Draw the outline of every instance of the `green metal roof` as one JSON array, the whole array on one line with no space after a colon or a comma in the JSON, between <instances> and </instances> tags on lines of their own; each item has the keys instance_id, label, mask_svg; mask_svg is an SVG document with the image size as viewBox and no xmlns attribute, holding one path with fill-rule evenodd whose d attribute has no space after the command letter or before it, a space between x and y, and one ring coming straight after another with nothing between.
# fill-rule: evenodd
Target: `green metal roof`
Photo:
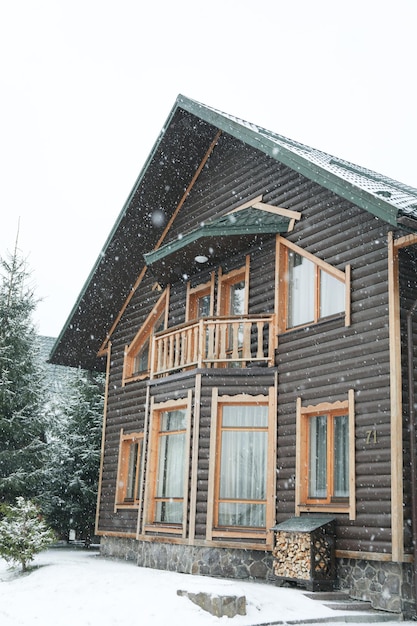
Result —
<instances>
[{"instance_id":1,"label":"green metal roof","mask_svg":"<svg viewBox=\"0 0 417 626\"><path fill-rule=\"evenodd\" d=\"M402 225L413 231L417 231L417 190L383 175L310 147L258 126L179 95L176 105L192 113L202 119L267 154L272 158L288 166L313 181L332 191L392 225Z\"/></svg>"},{"instance_id":2,"label":"green metal roof","mask_svg":"<svg viewBox=\"0 0 417 626\"><path fill-rule=\"evenodd\" d=\"M198 262L194 259L199 255L204 255L206 262L216 263L222 255L232 247L237 251L246 249L256 241L260 241L263 235L270 235L287 232L291 221L290 217L274 214L258 208L249 207L245 209L224 215L218 218L202 224L196 229L165 245L154 251L144 254L146 264L165 282L172 277L172 267L178 275L190 274L193 268L198 268ZM169 259L169 265L163 262Z\"/></svg>"}]
</instances>

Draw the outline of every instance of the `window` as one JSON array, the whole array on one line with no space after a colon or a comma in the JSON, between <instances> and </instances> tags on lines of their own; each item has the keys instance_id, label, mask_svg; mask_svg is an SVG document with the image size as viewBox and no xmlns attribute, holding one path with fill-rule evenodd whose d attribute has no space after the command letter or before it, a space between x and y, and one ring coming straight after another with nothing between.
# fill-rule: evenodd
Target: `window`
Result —
<instances>
[{"instance_id":1,"label":"window","mask_svg":"<svg viewBox=\"0 0 417 626\"><path fill-rule=\"evenodd\" d=\"M156 485L155 496L155 510L154 521L164 523L182 524L183 514L184 486L184 466L186 431L186 409L177 410L161 412L159 418Z\"/></svg>"},{"instance_id":2,"label":"window","mask_svg":"<svg viewBox=\"0 0 417 626\"><path fill-rule=\"evenodd\" d=\"M219 468L217 476L217 490L218 494L217 505L216 526L235 526L264 528L266 523L266 490L268 422L268 405L259 405L245 406L237 405L227 405L222 407L219 418L220 422L219 427Z\"/></svg>"},{"instance_id":3,"label":"window","mask_svg":"<svg viewBox=\"0 0 417 626\"><path fill-rule=\"evenodd\" d=\"M247 315L248 309L248 293L249 271L249 257L248 255L245 267L232 271L227 274L219 276L219 291L218 314L227 318L234 318ZM242 362L244 338L244 324L232 319L232 321L227 325L226 336L222 339L225 344L221 351L225 351L225 355L237 361L233 361L235 366L242 366ZM228 366L233 365L229 360Z\"/></svg>"},{"instance_id":4,"label":"window","mask_svg":"<svg viewBox=\"0 0 417 626\"><path fill-rule=\"evenodd\" d=\"M151 367L151 347L152 337L158 332L164 329L166 325L166 321L168 294L166 289L154 307L130 345L126 346L125 353L123 383L143 378L149 375Z\"/></svg>"},{"instance_id":5,"label":"window","mask_svg":"<svg viewBox=\"0 0 417 626\"><path fill-rule=\"evenodd\" d=\"M119 457L119 463L116 496L116 505L139 505L141 499L140 490L140 481L142 473L143 463L143 433L138 433L124 434L122 429L120 438Z\"/></svg>"},{"instance_id":6,"label":"window","mask_svg":"<svg viewBox=\"0 0 417 626\"><path fill-rule=\"evenodd\" d=\"M220 292L219 296L219 315L232 316L246 315L248 308L248 294L249 258L248 256L246 267L236 270L224 275L220 276L219 285Z\"/></svg>"},{"instance_id":7,"label":"window","mask_svg":"<svg viewBox=\"0 0 417 626\"><path fill-rule=\"evenodd\" d=\"M349 280L350 276L350 267L346 266L346 271L342 272L286 240L279 238L280 246L280 283L283 288L283 292L280 301L280 332L316 322L327 317L339 314L345 314L345 325L349 325L350 321L349 300L347 296L350 290Z\"/></svg>"},{"instance_id":8,"label":"window","mask_svg":"<svg viewBox=\"0 0 417 626\"><path fill-rule=\"evenodd\" d=\"M334 511L345 511L354 512L354 443L353 392L349 392L349 401L330 403L323 403L314 407L310 406L305 408L299 406L297 412L297 466L298 504L301 510L319 510L324 507Z\"/></svg>"},{"instance_id":9,"label":"window","mask_svg":"<svg viewBox=\"0 0 417 626\"><path fill-rule=\"evenodd\" d=\"M187 305L188 307L186 315L186 320L195 320L213 315L213 303L214 281L214 272L210 281L206 283L198 285L191 289L189 282L187 286Z\"/></svg>"},{"instance_id":10,"label":"window","mask_svg":"<svg viewBox=\"0 0 417 626\"><path fill-rule=\"evenodd\" d=\"M213 411L217 414L213 424L210 456L213 466L209 489L209 499L213 504L208 515L208 538L219 537L266 537L268 531L273 525L272 498L274 488L272 487L274 462L273 458L274 440L273 424L275 420L270 398L266 396L253 397L246 394L236 396L213 397Z\"/></svg>"},{"instance_id":11,"label":"window","mask_svg":"<svg viewBox=\"0 0 417 626\"><path fill-rule=\"evenodd\" d=\"M187 503L187 493L189 446L189 410L187 401L169 401L161 405L154 405L152 413L148 491L148 507L145 518L148 530L164 531L168 532L181 533L185 527L184 520Z\"/></svg>"}]
</instances>

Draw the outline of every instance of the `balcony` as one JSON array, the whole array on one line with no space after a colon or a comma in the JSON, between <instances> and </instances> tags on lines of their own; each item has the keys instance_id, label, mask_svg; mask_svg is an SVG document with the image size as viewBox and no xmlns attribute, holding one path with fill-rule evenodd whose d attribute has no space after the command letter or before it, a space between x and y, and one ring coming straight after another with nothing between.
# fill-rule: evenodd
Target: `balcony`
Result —
<instances>
[{"instance_id":1,"label":"balcony","mask_svg":"<svg viewBox=\"0 0 417 626\"><path fill-rule=\"evenodd\" d=\"M249 315L242 317L205 317L193 322L180 325L158 333L153 337L150 378L158 377L191 368L218 367L245 367L252 363L266 364L271 367L274 363L275 333L274 315Z\"/></svg>"}]
</instances>

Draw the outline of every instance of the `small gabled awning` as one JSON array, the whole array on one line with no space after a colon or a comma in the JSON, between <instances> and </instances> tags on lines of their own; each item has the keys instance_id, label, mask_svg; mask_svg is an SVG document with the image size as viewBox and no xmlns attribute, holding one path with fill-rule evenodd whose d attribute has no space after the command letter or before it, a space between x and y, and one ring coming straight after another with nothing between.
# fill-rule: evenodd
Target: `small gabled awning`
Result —
<instances>
[{"instance_id":1,"label":"small gabled awning","mask_svg":"<svg viewBox=\"0 0 417 626\"><path fill-rule=\"evenodd\" d=\"M236 209L218 218L202 224L196 229L161 247L149 253L144 254L146 264L161 284L167 284L179 279L185 279L204 268L216 265L224 259L261 243L275 234L288 232L293 229L294 221L300 219L301 213L262 203L256 200Z\"/></svg>"}]
</instances>

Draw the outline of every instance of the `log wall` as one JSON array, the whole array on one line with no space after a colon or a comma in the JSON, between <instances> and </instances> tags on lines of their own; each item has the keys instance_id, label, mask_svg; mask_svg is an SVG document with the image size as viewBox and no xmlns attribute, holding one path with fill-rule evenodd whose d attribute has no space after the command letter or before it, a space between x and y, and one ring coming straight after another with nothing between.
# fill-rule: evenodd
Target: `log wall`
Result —
<instances>
[{"instance_id":1,"label":"log wall","mask_svg":"<svg viewBox=\"0 0 417 626\"><path fill-rule=\"evenodd\" d=\"M168 234L165 243L197 227L203 221L222 214L256 196L263 194L263 201L302 212L302 218L288 239L343 271L348 263L352 266L351 298L352 324L346 328L341 317L306 328L291 331L279 336L277 354L278 382L277 522L295 514L295 410L297 397L301 397L303 404L316 404L326 401L346 400L349 388L355 391L357 519L349 521L346 515L337 515L337 548L341 550L387 552L391 550L389 354L388 331L388 296L387 225L270 158L247 147L223 135ZM114 510L114 501L120 428L132 431L144 428L147 381L138 381L122 386L124 345L130 343L159 296L159 292L151 290L155 280L147 273L112 336L112 355L99 529L104 532L135 534L137 511ZM213 386L221 386L221 393L239 393L244 389L257 394L272 384L273 371L267 368L261 373L231 369L206 371L202 380L195 537L202 540L205 536L210 433L211 393ZM251 252L251 267L249 313L266 313L274 310L275 241L271 240ZM157 401L174 397L175 393L184 394L195 383L192 376L177 375L151 386L150 392ZM184 322L186 284L178 283L171 286L169 318L170 326ZM227 271L243 264L244 254L225 261L222 270ZM369 430L376 430L376 442L366 443ZM208 280L208 275L201 274L199 280Z\"/></svg>"}]
</instances>

